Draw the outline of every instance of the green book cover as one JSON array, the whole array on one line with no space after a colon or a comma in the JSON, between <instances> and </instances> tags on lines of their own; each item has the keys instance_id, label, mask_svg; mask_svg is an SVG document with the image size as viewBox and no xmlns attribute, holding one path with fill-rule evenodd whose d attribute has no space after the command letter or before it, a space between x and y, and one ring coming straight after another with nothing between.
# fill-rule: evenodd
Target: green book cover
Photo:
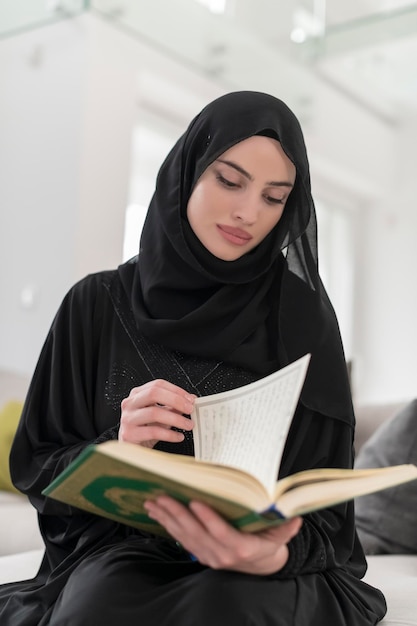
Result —
<instances>
[{"instance_id":1,"label":"green book cover","mask_svg":"<svg viewBox=\"0 0 417 626\"><path fill-rule=\"evenodd\" d=\"M44 491L43 494L85 511L109 518L115 521L157 534L166 534L156 521L149 519L143 505L145 500L165 493L186 504L193 499L200 499L217 511L235 526L249 532L253 532L282 521L282 516L268 507L263 515L244 506L177 480L152 472L107 454L105 449L109 444L89 445ZM188 457L181 457L181 465L184 461L191 476L195 459ZM165 455L166 453L141 448L141 454Z\"/></svg>"}]
</instances>

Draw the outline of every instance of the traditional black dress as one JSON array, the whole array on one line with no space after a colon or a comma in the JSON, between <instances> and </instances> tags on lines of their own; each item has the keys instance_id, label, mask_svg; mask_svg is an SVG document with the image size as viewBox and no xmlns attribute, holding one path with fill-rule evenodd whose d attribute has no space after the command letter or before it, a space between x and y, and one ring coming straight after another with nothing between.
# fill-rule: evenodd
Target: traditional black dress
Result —
<instances>
[{"instance_id":1,"label":"traditional black dress","mask_svg":"<svg viewBox=\"0 0 417 626\"><path fill-rule=\"evenodd\" d=\"M169 350L137 333L133 317L127 308L117 271L90 276L75 286L63 303L49 334L33 379L12 457L13 475L20 489L27 493L38 510L41 530L46 544L46 553L40 572L34 580L2 586L0 590L0 626L92 625L125 626L242 625L307 626L366 626L376 623L384 614L385 606L382 594L361 581L367 565L355 535L352 504L347 504L306 516L301 531L290 543L290 558L284 570L272 576L261 577L235 573L211 571L196 563L175 543L71 508L56 501L39 496L40 492L87 444L117 437L120 401L132 388L155 378L165 378L193 393L204 395L229 389L255 380L255 374L216 361L200 359ZM281 476L307 468L327 466L351 467L352 426L339 419L329 418L299 405L284 452ZM192 454L192 440L188 434L183 443L158 447Z\"/></svg>"},{"instance_id":2,"label":"traditional black dress","mask_svg":"<svg viewBox=\"0 0 417 626\"><path fill-rule=\"evenodd\" d=\"M352 467L354 418L345 361L336 318L318 274L315 212L311 194L307 155L299 123L283 102L267 94L239 92L223 96L206 107L192 122L162 165L144 226L138 258L111 271L86 277L69 292L52 324L31 385L11 454L11 478L37 509L47 551L37 578L0 588L0 626L223 626L371 626L386 614L383 594L361 581L367 566L355 530L352 502L305 516L301 530L289 543L289 560L282 570L268 577L212 570L197 563L173 540L163 539L69 507L41 495L42 490L89 444L117 438L121 401L135 387L155 378L163 378L199 396L234 388L270 373L308 352L312 355L307 377L285 447L280 476L316 467ZM200 174L228 148L254 134L277 138L296 168L296 180L279 223L256 248L233 262L216 258L198 241L187 220L187 203ZM162 450L193 454L192 434L186 433L182 444L157 444Z\"/></svg>"}]
</instances>

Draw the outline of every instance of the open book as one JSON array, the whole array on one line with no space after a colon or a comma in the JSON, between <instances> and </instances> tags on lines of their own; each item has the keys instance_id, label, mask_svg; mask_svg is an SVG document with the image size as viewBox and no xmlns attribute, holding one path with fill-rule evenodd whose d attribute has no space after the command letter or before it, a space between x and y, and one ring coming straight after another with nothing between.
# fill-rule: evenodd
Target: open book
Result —
<instances>
[{"instance_id":1,"label":"open book","mask_svg":"<svg viewBox=\"0 0 417 626\"><path fill-rule=\"evenodd\" d=\"M147 516L142 502L162 494L167 494L187 504L191 499L204 501L237 527L249 532L254 532L294 516L325 508L353 498L417 479L417 467L410 465L365 470L325 469L308 470L276 481L286 438L302 387L309 361L307 355L283 369L254 383L226 392L196 399L192 416L195 422L194 435L196 458L162 452L131 443L111 441L89 446L44 490L44 494L81 509L149 532L166 534L161 527Z\"/></svg>"}]
</instances>

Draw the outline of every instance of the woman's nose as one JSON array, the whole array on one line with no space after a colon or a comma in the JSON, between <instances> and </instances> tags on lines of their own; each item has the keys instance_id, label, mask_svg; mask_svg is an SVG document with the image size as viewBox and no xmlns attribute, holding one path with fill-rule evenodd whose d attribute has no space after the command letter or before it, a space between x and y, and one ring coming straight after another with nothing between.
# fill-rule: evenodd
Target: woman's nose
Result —
<instances>
[{"instance_id":1,"label":"woman's nose","mask_svg":"<svg viewBox=\"0 0 417 626\"><path fill-rule=\"evenodd\" d=\"M254 224L257 221L259 213L259 205L257 200L247 198L249 199L241 199L238 203L234 209L232 214L234 219L238 220L245 224L250 225Z\"/></svg>"}]
</instances>

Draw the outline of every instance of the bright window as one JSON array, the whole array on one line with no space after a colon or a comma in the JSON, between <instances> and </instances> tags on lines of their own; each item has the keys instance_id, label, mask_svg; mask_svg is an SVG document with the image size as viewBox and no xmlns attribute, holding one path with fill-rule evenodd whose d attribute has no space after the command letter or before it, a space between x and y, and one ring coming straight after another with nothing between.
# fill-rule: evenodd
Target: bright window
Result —
<instances>
[{"instance_id":1,"label":"bright window","mask_svg":"<svg viewBox=\"0 0 417 626\"><path fill-rule=\"evenodd\" d=\"M316 206L318 225L318 245L320 274L336 312L338 318L347 359L351 356L352 346L353 293L354 261L353 214L352 210L324 203L316 200Z\"/></svg>"},{"instance_id":2,"label":"bright window","mask_svg":"<svg viewBox=\"0 0 417 626\"><path fill-rule=\"evenodd\" d=\"M129 198L125 218L125 227L123 251L124 262L138 253L140 236L148 207L154 191L157 174L162 163L183 129L147 111L140 111L138 124L135 129L132 140L132 148L131 171Z\"/></svg>"}]
</instances>

